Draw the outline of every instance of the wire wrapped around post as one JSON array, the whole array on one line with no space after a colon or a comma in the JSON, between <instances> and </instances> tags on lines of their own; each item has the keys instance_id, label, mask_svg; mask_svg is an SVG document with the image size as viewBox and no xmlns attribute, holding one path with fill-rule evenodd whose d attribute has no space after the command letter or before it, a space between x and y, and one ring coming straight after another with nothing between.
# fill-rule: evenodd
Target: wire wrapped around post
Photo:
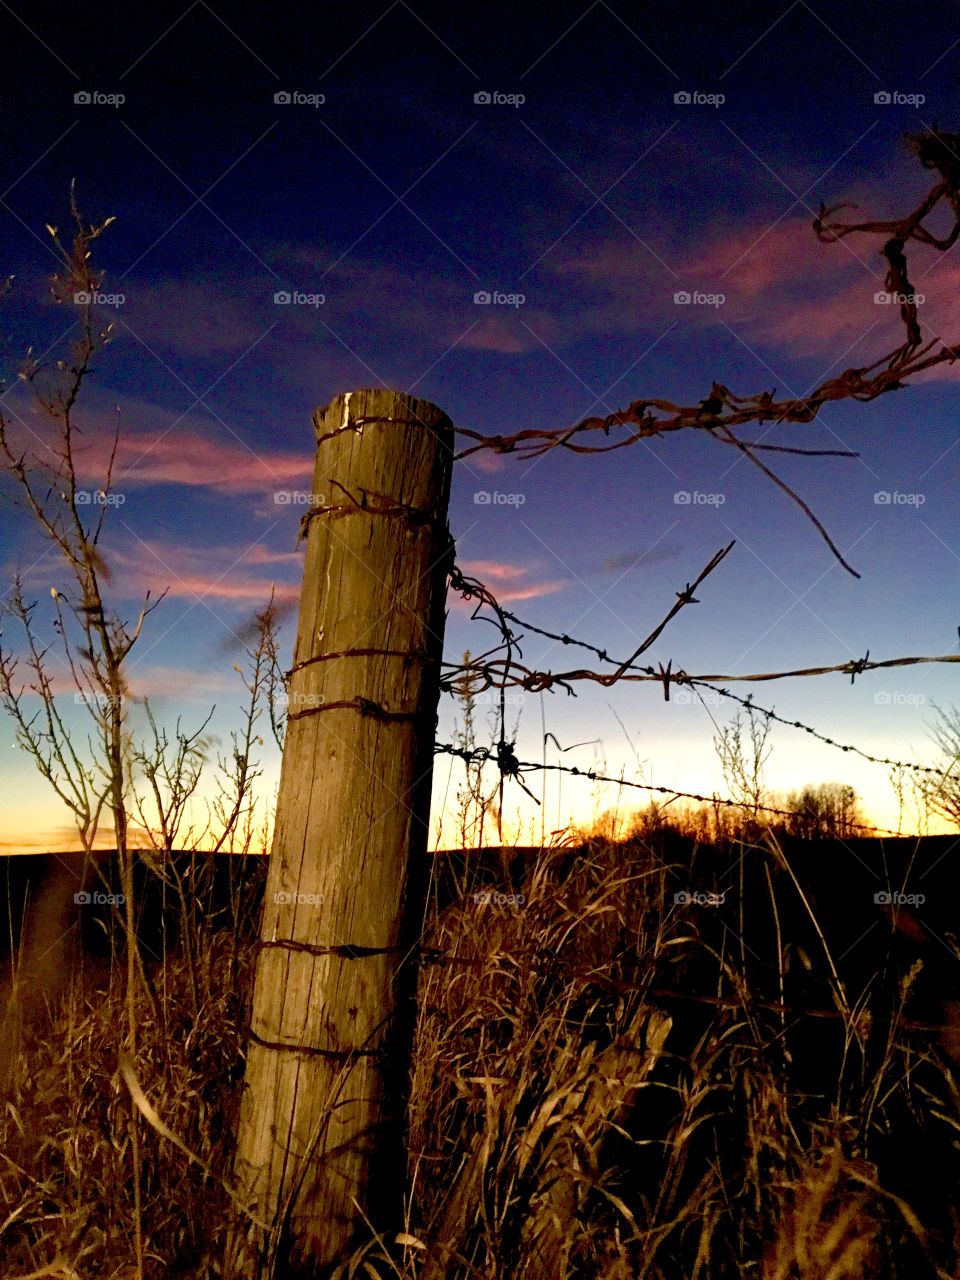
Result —
<instances>
[{"instance_id":1,"label":"wire wrapped around post","mask_svg":"<svg viewBox=\"0 0 960 1280\"><path fill-rule=\"evenodd\" d=\"M265 1274L268 1259L286 1276L327 1275L375 1232L391 1233L401 1226L404 1159L402 1133L414 1008L417 949L425 904L428 819L448 574L453 550L446 518L453 456L453 427L446 415L430 403L389 391L356 391L339 397L315 416L317 448L312 507L302 526L306 557L297 636L289 682L288 723L257 963L236 1160L236 1179L259 1221L273 1223L272 1239L236 1236L228 1253L227 1275Z\"/></svg>"}]
</instances>

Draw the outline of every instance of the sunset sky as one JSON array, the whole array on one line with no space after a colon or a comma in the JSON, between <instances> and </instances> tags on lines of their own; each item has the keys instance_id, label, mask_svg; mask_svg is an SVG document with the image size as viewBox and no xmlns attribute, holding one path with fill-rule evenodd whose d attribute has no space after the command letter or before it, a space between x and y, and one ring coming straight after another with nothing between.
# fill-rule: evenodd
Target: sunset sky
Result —
<instances>
[{"instance_id":1,"label":"sunset sky","mask_svg":"<svg viewBox=\"0 0 960 1280\"><path fill-rule=\"evenodd\" d=\"M459 427L492 434L567 426L649 395L695 405L718 379L738 394L801 395L850 366L867 365L902 341L897 307L874 302L886 272L876 236L821 245L810 227L820 202L856 201L869 216L890 217L914 207L934 182L901 141L935 122L959 133L960 22L954 8L880 3L627 6L605 3L518 7L393 3L265 7L255 15L186 0L141 11L107 2L80 18L4 5L0 25L5 52L0 275L16 276L3 308L4 407L26 440L43 429L15 372L25 350L62 356L76 318L48 295L54 263L45 223L64 228L70 179L87 219L117 218L98 245L114 338L82 403L85 481L97 488L118 407L123 429L105 557L120 612L134 618L144 591L168 591L135 651L129 680L167 725L198 726L212 704L222 740L236 726L243 627L276 583L290 652L302 566L296 533L313 466L312 410L349 388L387 386L435 401ZM456 464L450 515L459 563L531 623L628 655L718 549L735 538L733 551L644 659L696 672L745 673L902 655L958 652L958 367L943 367L873 404L828 404L813 425L776 427L770 442L858 450L860 458L764 456L810 504L861 578L847 575L794 504L738 454L695 432L667 435L606 456L474 457ZM519 758L540 760L545 730L571 750L548 758L684 791L724 790L711 739L736 708L665 699L656 684L527 696L516 703ZM933 709L957 702L957 667L929 666L731 688L875 755L930 762ZM778 792L812 781L852 782L879 826L898 826L887 772L781 726L774 733L767 783ZM0 850L67 849L72 829L4 721ZM46 625L52 587L67 587L66 571L23 513L2 502L2 593L19 566ZM960 341L960 254L910 247L924 337ZM547 782L546 828L588 819L616 798L579 779ZM451 596L446 656L487 649L495 634ZM587 656L529 635L524 660L545 669L581 665ZM528 838L533 808L508 786L505 816ZM264 748L265 788L276 786L280 756ZM449 740L457 707L443 698L439 738ZM437 762L438 813L448 786L448 760ZM475 303L482 291L511 302Z\"/></svg>"}]
</instances>

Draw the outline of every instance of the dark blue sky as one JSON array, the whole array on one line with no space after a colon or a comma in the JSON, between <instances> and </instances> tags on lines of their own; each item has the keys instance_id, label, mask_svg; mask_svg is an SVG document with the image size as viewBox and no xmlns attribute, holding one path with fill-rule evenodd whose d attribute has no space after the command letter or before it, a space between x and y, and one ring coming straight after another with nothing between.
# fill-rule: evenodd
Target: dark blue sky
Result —
<instances>
[{"instance_id":1,"label":"dark blue sky","mask_svg":"<svg viewBox=\"0 0 960 1280\"><path fill-rule=\"evenodd\" d=\"M74 318L45 294L53 262L43 224L64 225L70 179L88 219L118 218L99 244L116 331L84 406L92 487L117 404L125 428L117 487L123 495L106 551L128 611L146 588L170 590L137 653L132 682L171 719L217 702L221 733L233 723L238 632L275 581L291 601L299 588L298 506L275 498L310 486L313 409L347 388L385 384L435 400L459 426L491 433L567 425L646 395L695 404L717 377L737 393L800 394L851 365L867 364L901 340L896 309L874 304L885 270L874 238L821 246L809 227L820 201L857 200L880 217L907 210L932 184L901 138L937 122L955 130L960 21L949 6L870 4L606 5L429 5L274 6L250 15L201 1L139 10L106 3L84 14L3 6L2 272L17 276L2 325L9 373L28 344L56 356ZM652 658L695 670L751 671L957 648L956 374L949 369L874 404L828 405L815 425L780 428L772 440L860 450L861 460L784 458L777 469L810 502L862 579L846 575L797 509L744 460L689 432L605 456L458 463L450 517L461 561L530 620L627 654L719 547L736 537L736 549L656 646ZM721 786L709 739L716 730L701 706L666 705L655 686L545 697L545 725L564 742L601 739L576 759L694 791ZM868 677L758 686L757 700L883 755L923 754L933 704L954 700L953 668L924 667ZM882 774L783 731L777 734L770 782L781 789L809 779L851 779L886 826L893 800ZM62 820L10 748L3 787L11 843L65 844ZM911 253L927 337L960 338L956 254ZM3 504L5 577L20 564L38 598L64 577L25 519ZM584 817L607 799L569 782L548 797L551 815ZM450 657L491 640L454 605L447 628ZM540 697L522 706L519 753L538 758L542 738ZM25 432L41 429L17 387L3 401ZM570 654L531 642L527 658L557 668ZM477 291L524 296L521 305L475 305ZM276 305L276 293L323 295L322 305ZM723 295L722 305L675 303L680 292ZM510 503L477 504L477 492L516 495ZM278 92L325 101L274 102ZM912 496L877 504L877 492ZM514 101L474 102L480 92Z\"/></svg>"}]
</instances>

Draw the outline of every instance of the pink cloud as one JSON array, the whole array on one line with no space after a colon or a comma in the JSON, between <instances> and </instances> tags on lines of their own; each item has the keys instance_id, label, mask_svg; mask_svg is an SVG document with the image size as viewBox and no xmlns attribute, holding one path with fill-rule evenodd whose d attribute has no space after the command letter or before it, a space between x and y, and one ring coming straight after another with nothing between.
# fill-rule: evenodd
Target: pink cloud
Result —
<instances>
[{"instance_id":1,"label":"pink cloud","mask_svg":"<svg viewBox=\"0 0 960 1280\"><path fill-rule=\"evenodd\" d=\"M552 594L570 585L566 580L555 579L509 589L496 593L498 600L503 603L507 603L539 598L546 595Z\"/></svg>"},{"instance_id":2,"label":"pink cloud","mask_svg":"<svg viewBox=\"0 0 960 1280\"><path fill-rule=\"evenodd\" d=\"M487 316L470 330L459 345L465 348L476 350L496 351L505 354L518 354L523 353L538 345L535 338L519 326L518 322L511 316Z\"/></svg>"},{"instance_id":3,"label":"pink cloud","mask_svg":"<svg viewBox=\"0 0 960 1280\"><path fill-rule=\"evenodd\" d=\"M635 328L642 322L678 320L686 324L746 324L752 329L767 325L771 309L799 296L826 301L854 279L863 281L863 288L874 279L843 247L821 244L813 234L809 216L788 218L776 225L757 223L720 233L703 243L686 248L678 255L662 255L661 263L632 238L618 237L598 242L577 256L561 259L553 268L557 274L575 276L593 286L594 296L586 296L578 327L595 331ZM721 306L678 306L673 295L682 291L724 295Z\"/></svg>"},{"instance_id":4,"label":"pink cloud","mask_svg":"<svg viewBox=\"0 0 960 1280\"><path fill-rule=\"evenodd\" d=\"M310 488L314 461L307 451L302 454L283 454L252 450L219 428L219 438L184 428L181 424L171 430L123 434L119 443L115 472L115 485L118 489L125 483L166 483L238 493L295 485ZM84 465L101 476L108 442L103 439L84 456Z\"/></svg>"},{"instance_id":5,"label":"pink cloud","mask_svg":"<svg viewBox=\"0 0 960 1280\"><path fill-rule=\"evenodd\" d=\"M252 564L296 564L302 571L303 557L303 549L283 552L270 550L262 543L258 543L245 555L245 563Z\"/></svg>"},{"instance_id":6,"label":"pink cloud","mask_svg":"<svg viewBox=\"0 0 960 1280\"><path fill-rule=\"evenodd\" d=\"M120 430L113 476L114 490L137 484L174 484L229 493L261 492L311 488L314 461L313 452L308 442L302 451L291 452L248 446L237 432L205 415L200 409L183 414L145 401L129 399L120 402ZM93 393L79 417L83 435L75 456L81 481L97 488L104 482L116 427L117 405L107 402L105 395ZM44 445L52 442L51 424L37 413L27 390L12 400L11 434L18 447L23 447L42 460L52 460Z\"/></svg>"},{"instance_id":7,"label":"pink cloud","mask_svg":"<svg viewBox=\"0 0 960 1280\"><path fill-rule=\"evenodd\" d=\"M575 275L617 294L626 284L636 306L638 286L671 300L674 291L687 287L710 291L736 292L743 299L756 298L769 289L802 280L836 276L837 272L852 267L862 270L854 257L841 247L842 258L837 259L837 246L820 243L813 233L810 216L784 218L780 223L759 222L721 232L701 243L685 247L678 253L656 249L657 257L632 237L620 236L600 239L575 255L562 256L549 267L557 275ZM869 256L860 249L859 257Z\"/></svg>"},{"instance_id":8,"label":"pink cloud","mask_svg":"<svg viewBox=\"0 0 960 1280\"><path fill-rule=\"evenodd\" d=\"M858 261L843 247L821 243L813 232L809 215L786 218L776 224L755 224L723 234L692 252L677 268L680 274L698 278L703 289L710 283L734 292L742 299L758 298L769 290L802 281L818 282L848 273L851 268L866 275ZM858 251L859 257L866 257L861 247Z\"/></svg>"},{"instance_id":9,"label":"pink cloud","mask_svg":"<svg viewBox=\"0 0 960 1280\"><path fill-rule=\"evenodd\" d=\"M905 335L897 304L875 302L875 295L883 292L883 281L862 271L857 278L826 296L798 293L774 295L764 304L763 325L764 333L797 355L829 355L835 357L847 352L841 364L865 362L897 347ZM911 256L911 279L917 293L925 298L918 311L925 342L938 337L951 344L960 340L960 265L918 248ZM956 378L956 367L944 366L927 376Z\"/></svg>"},{"instance_id":10,"label":"pink cloud","mask_svg":"<svg viewBox=\"0 0 960 1280\"><path fill-rule=\"evenodd\" d=\"M496 474L502 472L506 467L508 463L507 455L497 453L489 449L481 449L459 464L469 471L485 474ZM468 448L475 442L464 436L459 447Z\"/></svg>"},{"instance_id":11,"label":"pink cloud","mask_svg":"<svg viewBox=\"0 0 960 1280\"><path fill-rule=\"evenodd\" d=\"M500 561L478 560L462 562L460 566L466 575L476 578L489 587L499 602L506 603L537 598L560 591L570 585L566 579L555 579L530 582L524 581L530 572L528 568ZM454 594L450 599L455 600L461 599Z\"/></svg>"},{"instance_id":12,"label":"pink cloud","mask_svg":"<svg viewBox=\"0 0 960 1280\"><path fill-rule=\"evenodd\" d=\"M502 562L485 560L465 561L462 566L469 575L474 576L500 584L514 582L524 577L527 571L524 567Z\"/></svg>"},{"instance_id":13,"label":"pink cloud","mask_svg":"<svg viewBox=\"0 0 960 1280\"><path fill-rule=\"evenodd\" d=\"M165 579L168 597L198 598L207 599L213 598L234 601L246 601L257 604L265 603L274 587L276 599L281 602L299 599L300 587L294 584L276 584L259 579L250 579L234 571L229 571L224 577L215 577L189 573ZM154 580L159 581L163 574L158 572Z\"/></svg>"},{"instance_id":14,"label":"pink cloud","mask_svg":"<svg viewBox=\"0 0 960 1280\"><path fill-rule=\"evenodd\" d=\"M205 698L214 694L240 692L240 678L232 668L199 672L173 667L157 666L141 669L134 664L130 670L128 681L130 696L137 699L146 697L151 699L164 698L182 699L193 691Z\"/></svg>"},{"instance_id":15,"label":"pink cloud","mask_svg":"<svg viewBox=\"0 0 960 1280\"><path fill-rule=\"evenodd\" d=\"M284 566L303 563L301 553L271 552L265 548L207 547L189 547L172 543L139 541L109 556L111 568L117 569L124 594L137 598L149 590L154 597L166 590L167 598L219 600L258 606L265 604L273 589L278 604L290 604L298 600L300 592L300 573L295 582L283 582L256 572L256 568L274 564Z\"/></svg>"},{"instance_id":16,"label":"pink cloud","mask_svg":"<svg viewBox=\"0 0 960 1280\"><path fill-rule=\"evenodd\" d=\"M854 237L827 245L816 239L807 212L775 224L757 223L722 232L667 263L677 274L670 274L632 238L606 239L551 266L557 274L573 276L588 283L582 308L573 323L578 332L629 331L642 323L678 321L700 327L725 324L749 346L777 347L793 356L828 356L844 365L868 363L899 346L903 333L898 306L875 303L875 294L883 291L886 270L877 237ZM933 251L914 244L909 254L913 287L927 298L919 315L926 337L960 341L960 266ZM677 306L672 295L681 290L725 295L722 306ZM951 378L960 376L957 366L941 366L926 377Z\"/></svg>"},{"instance_id":17,"label":"pink cloud","mask_svg":"<svg viewBox=\"0 0 960 1280\"><path fill-rule=\"evenodd\" d=\"M485 308L481 312L482 318L466 335L458 345L468 349L499 352L505 354L522 354L559 341L562 336L562 328L550 315L542 310L528 310L522 306L518 308L498 307L491 311Z\"/></svg>"}]
</instances>

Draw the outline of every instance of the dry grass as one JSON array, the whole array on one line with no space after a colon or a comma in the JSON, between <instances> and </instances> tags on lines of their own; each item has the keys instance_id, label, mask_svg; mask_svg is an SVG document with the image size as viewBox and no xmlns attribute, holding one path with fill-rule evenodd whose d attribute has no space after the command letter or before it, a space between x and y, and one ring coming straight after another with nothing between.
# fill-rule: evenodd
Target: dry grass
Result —
<instances>
[{"instance_id":1,"label":"dry grass","mask_svg":"<svg viewBox=\"0 0 960 1280\"><path fill-rule=\"evenodd\" d=\"M136 1275L131 1237L134 1203L131 1184L130 1097L117 1071L124 1038L125 968L117 957L96 962L85 958L53 1002L32 998L8 1002L8 1035L16 1028L16 1066L6 1080L0 1124L0 1270L5 1277L25 1275L128 1277ZM182 949L152 968L159 1021L141 1001L137 1071L157 1111L186 1145L216 1169L226 1169L239 1100L244 1008L252 973L250 949L238 947L233 933L221 930L198 935L192 963ZM218 1184L143 1124L141 1141L146 1273L151 1276L178 1277L214 1275L229 1201Z\"/></svg>"},{"instance_id":2,"label":"dry grass","mask_svg":"<svg viewBox=\"0 0 960 1280\"><path fill-rule=\"evenodd\" d=\"M776 997L795 980L777 957L767 967L704 908L674 906L669 844L591 842L583 850L547 849L511 880L488 865L482 883L440 866L425 940L444 957L423 967L410 1114L410 1167L404 1231L389 1260L376 1245L365 1256L366 1272L422 1280L667 1280L751 1276L764 1280L840 1280L957 1275L960 1241L952 1208L960 1170L956 1147L958 1100L950 1058L903 1029L916 973L863 994L838 957L809 954L802 980L830 991L834 970L845 987L829 1018L786 1020ZM117 1070L123 1035L122 965L84 966L47 1011L24 1006L0 1124L0 1275L125 1278L136 1274L128 1092ZM203 1167L145 1122L141 1123L144 1274L153 1277L217 1277L232 1205L219 1177L228 1173L238 1103L250 968L248 939L204 925L202 910L191 915L192 943L154 970L158 1015L142 1003L136 1071L150 1105ZM784 956L797 893L769 856L754 850L767 917L776 916ZM697 850L698 882L705 887L716 861L708 850ZM936 1175L922 1183L922 1169L936 1161ZM827 951L830 928L816 921ZM486 901L489 889L514 897Z\"/></svg>"}]
</instances>

